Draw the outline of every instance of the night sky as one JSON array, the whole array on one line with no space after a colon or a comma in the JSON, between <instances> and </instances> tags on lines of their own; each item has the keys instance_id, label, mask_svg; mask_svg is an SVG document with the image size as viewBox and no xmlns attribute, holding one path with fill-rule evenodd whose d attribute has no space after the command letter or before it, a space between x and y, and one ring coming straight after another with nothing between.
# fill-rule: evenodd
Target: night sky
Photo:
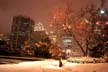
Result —
<instances>
[{"instance_id":1,"label":"night sky","mask_svg":"<svg viewBox=\"0 0 108 72\"><path fill-rule=\"evenodd\" d=\"M69 0L0 0L0 32L6 33L10 33L12 22L13 16L19 15L23 15L28 16L35 21L35 23L41 22L46 26L51 17L51 13L55 8L65 6L65 5ZM85 7L86 6L91 2L92 2L98 6L99 6L100 2L100 0L71 0L69 1L72 1L72 6L74 11L76 11L80 10L81 7ZM108 3L108 2L106 3L107 5Z\"/></svg>"}]
</instances>

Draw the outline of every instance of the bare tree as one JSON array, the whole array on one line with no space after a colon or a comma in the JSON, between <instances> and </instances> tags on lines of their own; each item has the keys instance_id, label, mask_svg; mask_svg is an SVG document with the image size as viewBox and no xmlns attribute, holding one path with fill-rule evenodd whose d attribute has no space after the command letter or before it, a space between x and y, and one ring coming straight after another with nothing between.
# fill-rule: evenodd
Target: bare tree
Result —
<instances>
[{"instance_id":1,"label":"bare tree","mask_svg":"<svg viewBox=\"0 0 108 72\"><path fill-rule=\"evenodd\" d=\"M66 6L68 7L62 8L64 9L59 8L55 11L53 15L55 16L53 16L55 20L53 20L56 21L56 25L55 22L54 22L54 26L60 31L61 31L63 37L64 36L68 36L73 37L73 38L83 53L85 56L85 52L83 48L83 47L80 42L76 37L76 35L74 35L76 31L75 27L76 25L76 20L77 20L75 15L73 11L72 10L70 3L69 5ZM58 27L59 25L59 29ZM60 29L61 29L62 30L60 30ZM59 32L59 34L60 34L60 33Z\"/></svg>"},{"instance_id":2,"label":"bare tree","mask_svg":"<svg viewBox=\"0 0 108 72\"><path fill-rule=\"evenodd\" d=\"M99 35L96 30L97 28L97 24L99 20L99 16L98 11L99 11L98 7L97 9L95 5L91 4L85 8L82 8L80 12L78 13L81 15L77 15L73 12L71 4L67 5L67 7L58 9L59 11L56 13L55 11L54 13L56 21L56 23L58 23L60 27L59 29L61 29L61 34L62 32L63 31L66 36L71 36L74 40L74 41L81 50L84 56L87 56L90 49L97 45L98 45L98 43L102 40L99 40Z\"/></svg>"}]
</instances>

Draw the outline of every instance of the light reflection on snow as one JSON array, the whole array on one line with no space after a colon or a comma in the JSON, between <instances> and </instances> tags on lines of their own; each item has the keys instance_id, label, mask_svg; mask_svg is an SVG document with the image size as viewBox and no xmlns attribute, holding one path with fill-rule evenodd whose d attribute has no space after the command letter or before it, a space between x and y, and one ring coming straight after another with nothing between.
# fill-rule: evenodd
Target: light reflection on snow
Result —
<instances>
[{"instance_id":1,"label":"light reflection on snow","mask_svg":"<svg viewBox=\"0 0 108 72\"><path fill-rule=\"evenodd\" d=\"M45 65L47 66L42 66L42 68L48 69L46 68L53 69L62 69L62 67L60 67L52 65Z\"/></svg>"},{"instance_id":2,"label":"light reflection on snow","mask_svg":"<svg viewBox=\"0 0 108 72\"><path fill-rule=\"evenodd\" d=\"M27 62L22 62L18 64L20 65L30 65L39 64L41 62L37 61L31 61Z\"/></svg>"},{"instance_id":3,"label":"light reflection on snow","mask_svg":"<svg viewBox=\"0 0 108 72\"><path fill-rule=\"evenodd\" d=\"M14 66L27 67L32 67L39 66L43 68L47 68L56 69L61 69L63 67L59 67L59 61L51 61L47 60L49 61L45 60L47 61L34 61L22 62L15 64L1 64L4 66L13 66L14 68ZM63 62L63 66L67 67L68 66L72 66L79 65L77 63Z\"/></svg>"},{"instance_id":4,"label":"light reflection on snow","mask_svg":"<svg viewBox=\"0 0 108 72\"><path fill-rule=\"evenodd\" d=\"M67 66L75 66L79 64L75 63L72 63L68 62L64 65Z\"/></svg>"}]
</instances>

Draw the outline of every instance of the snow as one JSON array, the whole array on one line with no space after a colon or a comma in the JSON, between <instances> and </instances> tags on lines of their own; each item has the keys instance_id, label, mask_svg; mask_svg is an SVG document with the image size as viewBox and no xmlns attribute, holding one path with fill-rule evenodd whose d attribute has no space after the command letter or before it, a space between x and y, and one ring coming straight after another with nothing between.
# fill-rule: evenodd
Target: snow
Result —
<instances>
[{"instance_id":1,"label":"snow","mask_svg":"<svg viewBox=\"0 0 108 72\"><path fill-rule=\"evenodd\" d=\"M84 64L80 64L68 62L65 60L61 61L63 62L63 66L61 67L59 67L59 61L55 60L46 60L42 61L35 61L23 62L15 64L1 64L0 67L0 72L108 72L108 64L106 63L100 63L92 64L94 63Z\"/></svg>"}]
</instances>

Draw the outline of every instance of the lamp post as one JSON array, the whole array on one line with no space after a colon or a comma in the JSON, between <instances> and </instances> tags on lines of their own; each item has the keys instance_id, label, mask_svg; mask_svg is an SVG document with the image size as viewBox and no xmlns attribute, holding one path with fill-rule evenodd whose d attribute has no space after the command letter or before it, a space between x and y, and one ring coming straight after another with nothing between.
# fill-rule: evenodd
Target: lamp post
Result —
<instances>
[{"instance_id":1,"label":"lamp post","mask_svg":"<svg viewBox=\"0 0 108 72\"><path fill-rule=\"evenodd\" d=\"M100 21L101 25L100 23L101 28L100 26L101 30L101 37L103 43L105 39L105 32L104 34L105 30L105 21L106 21L108 16L107 11L107 10L104 6L105 0L101 0L101 3L99 11Z\"/></svg>"}]
</instances>

